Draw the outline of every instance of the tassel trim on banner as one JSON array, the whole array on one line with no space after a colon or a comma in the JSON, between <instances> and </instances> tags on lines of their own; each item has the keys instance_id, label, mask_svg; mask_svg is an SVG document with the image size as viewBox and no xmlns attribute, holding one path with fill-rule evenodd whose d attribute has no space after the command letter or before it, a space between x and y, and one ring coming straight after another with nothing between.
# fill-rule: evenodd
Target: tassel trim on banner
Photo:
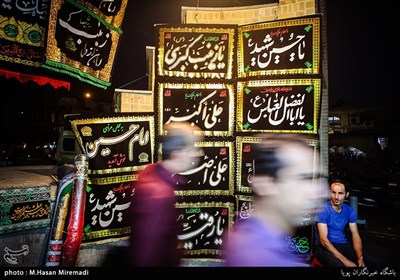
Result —
<instances>
[{"instance_id":1,"label":"tassel trim on banner","mask_svg":"<svg viewBox=\"0 0 400 280\"><path fill-rule=\"evenodd\" d=\"M64 87L69 91L70 91L70 82L67 82L49 78L42 76L31 75L22 73L5 70L0 69L0 74L1 76L5 76L7 79L12 78L16 78L19 82L24 83L29 82L27 81L32 81L39 85L39 86L43 86L47 84L50 84L53 88L58 89Z\"/></svg>"}]
</instances>

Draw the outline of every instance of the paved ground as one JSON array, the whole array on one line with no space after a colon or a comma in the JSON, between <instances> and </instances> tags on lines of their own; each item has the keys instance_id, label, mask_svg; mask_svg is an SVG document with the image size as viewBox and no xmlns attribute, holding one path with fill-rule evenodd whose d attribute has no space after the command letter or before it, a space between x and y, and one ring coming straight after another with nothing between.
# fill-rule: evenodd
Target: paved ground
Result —
<instances>
[{"instance_id":1,"label":"paved ground","mask_svg":"<svg viewBox=\"0 0 400 280\"><path fill-rule=\"evenodd\" d=\"M24 188L44 186L48 187L52 182L55 182L56 178L51 176L57 173L57 165L26 165L22 166L0 166L0 190L5 189L9 189Z\"/></svg>"}]
</instances>

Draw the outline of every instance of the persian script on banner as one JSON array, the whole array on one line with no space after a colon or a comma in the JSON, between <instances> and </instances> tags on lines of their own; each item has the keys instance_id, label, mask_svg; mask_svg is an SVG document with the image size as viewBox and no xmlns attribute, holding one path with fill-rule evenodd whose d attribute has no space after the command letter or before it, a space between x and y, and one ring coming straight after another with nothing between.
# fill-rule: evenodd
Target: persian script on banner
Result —
<instances>
[{"instance_id":1,"label":"persian script on banner","mask_svg":"<svg viewBox=\"0 0 400 280\"><path fill-rule=\"evenodd\" d=\"M0 61L5 61L29 66L40 67L42 64L44 52L47 17L48 4L48 0L40 1L25 1L23 4L18 1L2 1L2 5L0 5Z\"/></svg>"},{"instance_id":2,"label":"persian script on banner","mask_svg":"<svg viewBox=\"0 0 400 280\"><path fill-rule=\"evenodd\" d=\"M119 114L114 116L100 117L90 117L71 120L71 127L80 146L89 159L89 168L88 172L89 182L86 189L85 214L82 243L86 244L103 242L111 240L120 240L128 237L130 233L130 226L127 216L134 190L131 182L137 180L137 172L143 169L146 165L154 163L155 149L154 116Z\"/></svg>"},{"instance_id":3,"label":"persian script on banner","mask_svg":"<svg viewBox=\"0 0 400 280\"><path fill-rule=\"evenodd\" d=\"M51 6L49 16L49 22L46 51L46 58L43 67L58 72L72 76L82 81L104 89L111 85L111 74L117 48L122 30L119 28L122 22L127 4L127 0L116 3L106 3L100 2L97 7L92 3L85 1L76 2L70 1L55 0L51 2ZM104 5L116 5L112 7L107 7Z\"/></svg>"}]
</instances>

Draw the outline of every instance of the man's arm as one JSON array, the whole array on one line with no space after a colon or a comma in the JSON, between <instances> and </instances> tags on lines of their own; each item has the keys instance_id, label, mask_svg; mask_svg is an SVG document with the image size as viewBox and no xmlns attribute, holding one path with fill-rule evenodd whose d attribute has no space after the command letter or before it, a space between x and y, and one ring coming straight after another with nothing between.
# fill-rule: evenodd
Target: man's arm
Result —
<instances>
[{"instance_id":1,"label":"man's arm","mask_svg":"<svg viewBox=\"0 0 400 280\"><path fill-rule=\"evenodd\" d=\"M357 265L353 262L345 257L344 255L340 253L330 241L328 238L328 229L327 224L323 223L319 223L318 222L317 227L319 233L320 239L321 244L331 253L337 258L347 267L356 267Z\"/></svg>"},{"instance_id":2,"label":"man's arm","mask_svg":"<svg viewBox=\"0 0 400 280\"><path fill-rule=\"evenodd\" d=\"M362 245L362 241L358 231L358 228L356 223L349 223L349 227L352 235L352 241L353 247L357 257L357 265L360 267L365 267L364 261L363 260Z\"/></svg>"}]
</instances>

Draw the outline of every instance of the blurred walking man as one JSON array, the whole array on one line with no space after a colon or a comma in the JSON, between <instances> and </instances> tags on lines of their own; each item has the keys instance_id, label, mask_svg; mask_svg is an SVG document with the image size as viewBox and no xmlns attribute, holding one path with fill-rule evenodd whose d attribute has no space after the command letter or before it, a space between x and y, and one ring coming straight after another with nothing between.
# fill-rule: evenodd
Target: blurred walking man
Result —
<instances>
[{"instance_id":1,"label":"blurred walking man","mask_svg":"<svg viewBox=\"0 0 400 280\"><path fill-rule=\"evenodd\" d=\"M177 181L178 173L192 169L198 165L200 150L194 146L196 141L201 141L200 137L196 136L195 131L200 131L200 129L187 123L172 123L165 126L164 129L167 133L162 142L162 161L148 166L138 174L138 181L134 182L135 190L131 206L132 214L131 220L130 257L129 261L131 266L152 267L179 266L181 259L181 250L178 249L178 243L179 225L177 221L177 210L175 206L176 199L174 193L175 182Z\"/></svg>"},{"instance_id":2,"label":"blurred walking man","mask_svg":"<svg viewBox=\"0 0 400 280\"><path fill-rule=\"evenodd\" d=\"M225 245L225 265L230 266L251 266L278 267L307 266L296 255L287 249L287 237L293 235L306 214L314 215L315 210L327 196L327 185L320 180L314 180L320 173L317 155L313 148L294 135L266 134L261 142L257 144L254 151L255 157L255 169L251 184L254 200L254 209L250 218L241 221L233 227L233 231L229 233L228 241Z\"/></svg>"}]
</instances>

